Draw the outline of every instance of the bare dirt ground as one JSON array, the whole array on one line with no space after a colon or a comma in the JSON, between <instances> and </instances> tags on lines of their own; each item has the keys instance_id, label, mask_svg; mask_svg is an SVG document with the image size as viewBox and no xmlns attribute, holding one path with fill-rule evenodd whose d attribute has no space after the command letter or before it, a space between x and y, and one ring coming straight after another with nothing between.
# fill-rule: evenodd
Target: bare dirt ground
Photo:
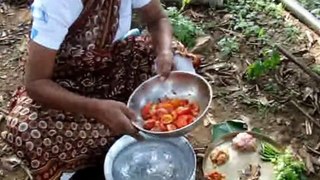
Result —
<instances>
[{"instance_id":1,"label":"bare dirt ground","mask_svg":"<svg viewBox=\"0 0 320 180\"><path fill-rule=\"evenodd\" d=\"M210 121L196 129L189 137L195 148L201 148L206 146L211 142L210 128L212 124L232 119L250 120L250 125L259 129L284 145L291 145L297 152L308 151L307 157L303 158L316 169L310 175L309 179L320 179L319 171L320 167L320 153L318 145L320 141L320 128L310 123L308 118L290 102L291 98L290 93L297 93L298 106L309 112L314 120L319 121L319 113L315 106L315 102L319 104L320 99L318 87L309 76L296 66L286 60L277 71L273 73L282 75L280 83L275 81L272 74L253 82L243 80L243 73L248 66L248 62L253 62L258 56L259 45L255 46L245 39L240 41L240 52L227 59L222 58L216 43L225 35L230 35L242 36L238 33L227 29L229 15L227 11L205 11L200 7L196 7L191 11L185 12L199 23L211 23L215 26L206 29L206 33L211 35L212 40L202 45L201 52L207 56L201 72L212 84L214 91L213 105L210 111ZM30 22L30 16L26 8L20 8L5 6L0 4L0 101L2 116L6 114L7 105L10 95L21 82L23 77L21 71L23 67L21 62L26 58L26 46L28 29ZM288 44L287 48L308 65L320 63L320 45L319 37L287 13L287 19L299 27L303 35L297 42ZM0 165L0 180L24 180L29 178L21 167L9 170ZM11 157L12 153L9 147L0 139L0 158L6 158ZM281 41L282 31L276 29L273 38ZM5 122L2 117L0 123L0 130L4 130ZM308 39L306 34L311 34L312 40ZM199 162L201 162L201 152L199 152ZM281 81L286 87L280 87ZM271 90L265 87L272 86ZM309 123L312 130L310 134Z\"/></svg>"}]
</instances>

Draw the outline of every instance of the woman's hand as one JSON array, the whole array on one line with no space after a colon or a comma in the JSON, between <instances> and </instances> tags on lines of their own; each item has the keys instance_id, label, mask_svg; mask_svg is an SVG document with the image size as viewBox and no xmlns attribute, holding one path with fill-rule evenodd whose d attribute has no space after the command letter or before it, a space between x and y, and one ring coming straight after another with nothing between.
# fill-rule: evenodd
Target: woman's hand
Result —
<instances>
[{"instance_id":1,"label":"woman's hand","mask_svg":"<svg viewBox=\"0 0 320 180\"><path fill-rule=\"evenodd\" d=\"M113 135L121 135L125 134L132 135L137 133L137 131L133 126L131 122L131 121L135 119L136 117L134 112L128 108L127 109L126 105L120 102L111 100L96 100L93 105L94 107L91 113L94 118L99 122L107 126L112 131Z\"/></svg>"},{"instance_id":2,"label":"woman's hand","mask_svg":"<svg viewBox=\"0 0 320 180\"><path fill-rule=\"evenodd\" d=\"M172 40L172 28L170 24L169 20L161 4L160 0L151 0L151 2L145 6L139 9L140 17L142 18L143 22L147 24L148 30L151 34L152 38L153 46L157 55L156 61L156 65L158 74L162 76L162 79L165 79L170 73L173 67L173 55L171 46Z\"/></svg>"},{"instance_id":3,"label":"woman's hand","mask_svg":"<svg viewBox=\"0 0 320 180\"><path fill-rule=\"evenodd\" d=\"M170 51L163 51L158 54L156 60L155 60L157 71L157 72L161 77L162 79L166 79L169 75L171 71L173 68L173 53Z\"/></svg>"}]
</instances>

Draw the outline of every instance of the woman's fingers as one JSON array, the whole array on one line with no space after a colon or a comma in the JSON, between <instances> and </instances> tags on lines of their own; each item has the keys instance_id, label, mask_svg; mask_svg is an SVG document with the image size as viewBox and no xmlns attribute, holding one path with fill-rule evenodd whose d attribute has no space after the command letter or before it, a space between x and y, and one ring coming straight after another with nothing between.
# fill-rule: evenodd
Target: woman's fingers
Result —
<instances>
[{"instance_id":1,"label":"woman's fingers","mask_svg":"<svg viewBox=\"0 0 320 180\"><path fill-rule=\"evenodd\" d=\"M128 107L123 104L122 103L121 109L125 115L126 115L129 120L134 121L136 119L136 115L133 110L129 109Z\"/></svg>"},{"instance_id":2,"label":"woman's fingers","mask_svg":"<svg viewBox=\"0 0 320 180\"><path fill-rule=\"evenodd\" d=\"M124 125L125 129L125 132L128 134L132 134L137 133L137 129L133 126L132 121L134 121L136 119L136 115L135 114L132 110L128 108L123 104L122 104L120 109L121 109L123 117L122 117L125 127Z\"/></svg>"},{"instance_id":3,"label":"woman's fingers","mask_svg":"<svg viewBox=\"0 0 320 180\"><path fill-rule=\"evenodd\" d=\"M161 80L163 80L167 78L172 70L173 66L173 53L170 51L165 52L159 53L156 59L156 61L157 73L161 76Z\"/></svg>"},{"instance_id":4,"label":"woman's fingers","mask_svg":"<svg viewBox=\"0 0 320 180\"><path fill-rule=\"evenodd\" d=\"M117 123L112 125L112 129L114 130L116 134L120 135L127 134L133 134L137 132L137 131L132 124L130 120L123 112L119 112L119 114L117 118L117 122L114 123Z\"/></svg>"}]
</instances>

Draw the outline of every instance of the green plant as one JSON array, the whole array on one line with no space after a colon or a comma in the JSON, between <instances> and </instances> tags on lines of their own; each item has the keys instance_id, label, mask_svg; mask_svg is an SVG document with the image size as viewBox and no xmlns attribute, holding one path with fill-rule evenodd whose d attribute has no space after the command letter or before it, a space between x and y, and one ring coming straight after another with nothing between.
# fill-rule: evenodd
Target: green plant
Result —
<instances>
[{"instance_id":1,"label":"green plant","mask_svg":"<svg viewBox=\"0 0 320 180\"><path fill-rule=\"evenodd\" d=\"M270 82L266 84L265 83L264 89L263 87L264 91L266 91L272 94L278 94L279 90L280 90L278 85L277 84L277 83Z\"/></svg>"},{"instance_id":2,"label":"green plant","mask_svg":"<svg viewBox=\"0 0 320 180\"><path fill-rule=\"evenodd\" d=\"M286 151L285 153L278 156L273 162L275 165L274 167L276 175L276 180L306 180L305 176L304 175L305 170L305 166L303 162L299 160L293 155L291 151L287 150Z\"/></svg>"},{"instance_id":3,"label":"green plant","mask_svg":"<svg viewBox=\"0 0 320 180\"><path fill-rule=\"evenodd\" d=\"M260 29L261 28L252 21L248 21L247 19L240 18L239 20L234 27L234 30L240 30L245 34L243 35L250 36L255 36L259 33Z\"/></svg>"},{"instance_id":4,"label":"green plant","mask_svg":"<svg viewBox=\"0 0 320 180\"><path fill-rule=\"evenodd\" d=\"M320 64L314 64L316 65L312 65L311 68L313 71L319 75L320 75Z\"/></svg>"},{"instance_id":5,"label":"green plant","mask_svg":"<svg viewBox=\"0 0 320 180\"><path fill-rule=\"evenodd\" d=\"M187 17L182 15L178 9L174 7L169 7L165 10L173 27L173 31L174 37L178 39L181 42L188 47L192 47L195 45L197 37L203 34L203 32L202 28L198 26Z\"/></svg>"},{"instance_id":6,"label":"green plant","mask_svg":"<svg viewBox=\"0 0 320 180\"><path fill-rule=\"evenodd\" d=\"M192 0L182 0L182 6L180 10L180 12L184 10L185 6L189 4L191 1Z\"/></svg>"},{"instance_id":7,"label":"green plant","mask_svg":"<svg viewBox=\"0 0 320 180\"><path fill-rule=\"evenodd\" d=\"M228 7L232 9L237 8L239 13L239 10L243 11L242 12L246 11L251 12L255 11L258 12L264 12L276 18L280 18L284 11L283 5L280 3L276 3L276 1L274 0L237 0L239 1L232 0L228 3L229 5Z\"/></svg>"},{"instance_id":8,"label":"green plant","mask_svg":"<svg viewBox=\"0 0 320 180\"><path fill-rule=\"evenodd\" d=\"M278 4L274 3L270 3L266 6L265 10L267 13L275 18L281 18L283 13L284 13L284 8L282 4L280 3Z\"/></svg>"},{"instance_id":9,"label":"green plant","mask_svg":"<svg viewBox=\"0 0 320 180\"><path fill-rule=\"evenodd\" d=\"M276 3L275 0L240 0L236 1L232 0L228 2L228 6L229 11L233 14L234 18L232 23L233 25L233 29L241 31L246 37L257 37L263 44L267 44L266 40L271 38L267 34L265 30L259 23L261 20L262 15L266 16L267 15L277 19L277 23L281 24L283 20L281 19L284 9L281 3Z\"/></svg>"},{"instance_id":10,"label":"green plant","mask_svg":"<svg viewBox=\"0 0 320 180\"><path fill-rule=\"evenodd\" d=\"M261 145L261 149L259 153L260 154L260 158L264 161L269 162L275 159L280 155L281 151L269 143L265 142L262 142Z\"/></svg>"},{"instance_id":11,"label":"green plant","mask_svg":"<svg viewBox=\"0 0 320 180\"><path fill-rule=\"evenodd\" d=\"M304 7L310 10L310 11L315 10L320 8L320 2L317 0L298 0Z\"/></svg>"},{"instance_id":12,"label":"green plant","mask_svg":"<svg viewBox=\"0 0 320 180\"><path fill-rule=\"evenodd\" d=\"M224 56L229 56L239 51L240 46L238 42L237 41L236 37L226 37L222 38L218 43L218 47L219 45L220 50Z\"/></svg>"},{"instance_id":13,"label":"green plant","mask_svg":"<svg viewBox=\"0 0 320 180\"><path fill-rule=\"evenodd\" d=\"M276 180L304 180L306 179L304 175L305 171L305 164L300 160L296 157L293 154L291 150L287 149L283 152L282 152L271 144L264 142L261 143L260 158L264 161L271 162L274 164L274 168L276 176Z\"/></svg>"},{"instance_id":14,"label":"green plant","mask_svg":"<svg viewBox=\"0 0 320 180\"><path fill-rule=\"evenodd\" d=\"M261 21L261 17L268 15L278 19L279 20L275 21L280 23L280 18L283 12L283 7L281 3L279 4L275 3L274 0L240 0L236 1L230 1L228 7L229 11L233 14L234 18L232 24L234 30L240 31L247 37L257 37L258 42L264 44L268 44L270 37L267 32L263 26L258 23Z\"/></svg>"},{"instance_id":15,"label":"green plant","mask_svg":"<svg viewBox=\"0 0 320 180\"><path fill-rule=\"evenodd\" d=\"M272 50L269 50L264 53L265 60L258 60L256 61L247 68L246 73L248 79L253 80L257 79L258 78L272 70L275 70L277 67L281 62L280 54L276 51Z\"/></svg>"},{"instance_id":16,"label":"green plant","mask_svg":"<svg viewBox=\"0 0 320 180\"><path fill-rule=\"evenodd\" d=\"M301 33L300 34L300 29L297 27L291 24L286 24L284 30L284 31L286 35L287 40L285 41L290 42L295 42L293 41L297 40Z\"/></svg>"}]
</instances>

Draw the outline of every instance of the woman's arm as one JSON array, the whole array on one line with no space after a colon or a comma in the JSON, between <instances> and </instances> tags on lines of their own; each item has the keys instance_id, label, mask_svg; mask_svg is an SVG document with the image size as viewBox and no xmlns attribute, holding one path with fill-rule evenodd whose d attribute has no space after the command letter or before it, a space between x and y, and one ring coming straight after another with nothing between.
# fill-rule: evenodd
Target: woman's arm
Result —
<instances>
[{"instance_id":1,"label":"woman's arm","mask_svg":"<svg viewBox=\"0 0 320 180\"><path fill-rule=\"evenodd\" d=\"M26 70L25 83L27 92L30 97L36 101L42 104L51 108L64 110L65 111L76 113L83 113L90 116L91 109L93 104L95 100L84 97L71 92L63 88L56 83L51 80L52 75L55 61L56 51L44 47L32 41L29 44L29 59L26 65Z\"/></svg>"},{"instance_id":2,"label":"woman's arm","mask_svg":"<svg viewBox=\"0 0 320 180\"><path fill-rule=\"evenodd\" d=\"M142 19L147 25L148 29L152 36L153 43L156 48L156 53L160 53L164 51L171 51L172 33L172 28L168 18L165 13L161 5L160 0L151 0L151 2L140 10L140 12Z\"/></svg>"},{"instance_id":3,"label":"woman's arm","mask_svg":"<svg viewBox=\"0 0 320 180\"><path fill-rule=\"evenodd\" d=\"M147 24L149 32L151 33L152 39L157 55L157 59L156 61L159 75L167 76L170 72L172 68L173 64L173 56L171 47L172 37L172 28L168 19L161 5L160 0L152 0L149 4L139 10L142 20Z\"/></svg>"},{"instance_id":4,"label":"woman's arm","mask_svg":"<svg viewBox=\"0 0 320 180\"><path fill-rule=\"evenodd\" d=\"M55 60L56 52L55 50L51 50L31 41L29 44L29 58L26 65L26 70L25 83L27 92L30 97L39 103L47 107L61 110L78 114L83 114L89 117L95 118L97 121L106 125L116 134L131 134L136 132L130 121L135 118L135 114L122 103L110 100L103 100L93 99L78 95L67 90L51 80L53 72Z\"/></svg>"}]
</instances>

